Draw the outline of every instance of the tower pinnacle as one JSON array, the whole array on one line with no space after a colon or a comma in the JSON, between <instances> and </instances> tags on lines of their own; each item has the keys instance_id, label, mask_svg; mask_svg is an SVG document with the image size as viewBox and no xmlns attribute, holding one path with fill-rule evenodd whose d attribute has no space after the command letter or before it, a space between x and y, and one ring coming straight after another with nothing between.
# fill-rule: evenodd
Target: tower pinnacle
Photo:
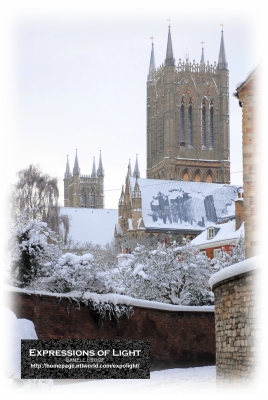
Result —
<instances>
[{"instance_id":1,"label":"tower pinnacle","mask_svg":"<svg viewBox=\"0 0 268 400\"><path fill-rule=\"evenodd\" d=\"M128 170L129 168L129 175L132 176L132 170L131 165L131 161L129 158Z\"/></svg>"},{"instance_id":2,"label":"tower pinnacle","mask_svg":"<svg viewBox=\"0 0 268 400\"><path fill-rule=\"evenodd\" d=\"M227 70L228 68L228 64L226 59L225 50L224 42L223 29L221 32L221 39L220 48L218 64L218 69L221 70Z\"/></svg>"},{"instance_id":3,"label":"tower pinnacle","mask_svg":"<svg viewBox=\"0 0 268 400\"><path fill-rule=\"evenodd\" d=\"M140 173L138 163L138 153L136 156L136 161L134 170L133 175L133 177L140 178Z\"/></svg>"},{"instance_id":4,"label":"tower pinnacle","mask_svg":"<svg viewBox=\"0 0 268 400\"><path fill-rule=\"evenodd\" d=\"M171 37L170 28L170 24L169 27L168 38L167 47L165 63L165 66L174 66L175 64L175 60L173 56L172 42Z\"/></svg>"},{"instance_id":5,"label":"tower pinnacle","mask_svg":"<svg viewBox=\"0 0 268 400\"><path fill-rule=\"evenodd\" d=\"M97 178L96 168L95 163L95 157L93 157L93 164L91 178Z\"/></svg>"},{"instance_id":6,"label":"tower pinnacle","mask_svg":"<svg viewBox=\"0 0 268 400\"><path fill-rule=\"evenodd\" d=\"M102 163L101 150L100 151L99 163L97 171L97 176L99 176L104 177L104 171Z\"/></svg>"},{"instance_id":7,"label":"tower pinnacle","mask_svg":"<svg viewBox=\"0 0 268 400\"><path fill-rule=\"evenodd\" d=\"M151 55L150 59L149 72L147 77L147 81L151 81L152 79L152 77L156 70L155 66L154 49L154 44L152 41ZM152 40L155 38L151 37Z\"/></svg>"},{"instance_id":8,"label":"tower pinnacle","mask_svg":"<svg viewBox=\"0 0 268 400\"><path fill-rule=\"evenodd\" d=\"M204 50L203 44L205 43L203 42L201 42L202 46L202 51L201 55L200 66L203 66L201 67L205 66Z\"/></svg>"},{"instance_id":9,"label":"tower pinnacle","mask_svg":"<svg viewBox=\"0 0 268 400\"><path fill-rule=\"evenodd\" d=\"M78 162L77 152L77 148L76 151L76 155L74 165L73 171L73 175L76 175L80 174L80 170Z\"/></svg>"},{"instance_id":10,"label":"tower pinnacle","mask_svg":"<svg viewBox=\"0 0 268 400\"><path fill-rule=\"evenodd\" d=\"M64 179L69 179L71 176L69 162L68 154L67 156L66 170L65 172Z\"/></svg>"}]
</instances>

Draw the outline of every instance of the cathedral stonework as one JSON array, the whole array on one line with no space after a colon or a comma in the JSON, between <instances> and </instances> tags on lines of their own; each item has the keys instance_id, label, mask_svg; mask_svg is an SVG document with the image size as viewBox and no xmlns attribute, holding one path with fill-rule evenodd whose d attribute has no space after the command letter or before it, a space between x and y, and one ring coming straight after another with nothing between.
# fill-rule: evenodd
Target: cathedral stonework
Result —
<instances>
[{"instance_id":1,"label":"cathedral stonework","mask_svg":"<svg viewBox=\"0 0 268 400\"><path fill-rule=\"evenodd\" d=\"M147 82L147 178L154 179L183 180L201 182L230 183L229 116L229 78L228 65L226 61L223 33L221 37L219 60L212 65L205 61L203 47L200 63L185 61L180 61L176 66L173 54L170 27L169 28L167 49L165 62L157 69L155 68L154 51L154 44L152 48L149 71Z\"/></svg>"},{"instance_id":2,"label":"cathedral stonework","mask_svg":"<svg viewBox=\"0 0 268 400\"><path fill-rule=\"evenodd\" d=\"M95 157L93 161L92 174L90 175L81 175L79 166L78 161L77 152L76 154L75 161L73 170L73 174L71 174L69 164L68 155L67 158L66 171L64 177L64 207L71 207L100 208L104 208L104 170L102 164L102 159L100 154L98 169L96 171L95 161Z\"/></svg>"}]
</instances>

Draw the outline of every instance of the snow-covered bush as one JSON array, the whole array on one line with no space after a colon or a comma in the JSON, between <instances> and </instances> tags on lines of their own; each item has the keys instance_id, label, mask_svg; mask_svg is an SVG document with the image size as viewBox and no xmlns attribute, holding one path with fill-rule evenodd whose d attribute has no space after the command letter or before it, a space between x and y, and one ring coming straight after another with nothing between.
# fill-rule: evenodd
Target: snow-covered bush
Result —
<instances>
[{"instance_id":1,"label":"snow-covered bush","mask_svg":"<svg viewBox=\"0 0 268 400\"><path fill-rule=\"evenodd\" d=\"M45 273L47 265L54 265L57 261L61 254L61 252L57 244L57 239L56 235L47 225L47 223L35 220L29 220L26 214L20 215L12 226L10 249L10 283L19 287L24 287L28 286L39 276Z\"/></svg>"},{"instance_id":2,"label":"snow-covered bush","mask_svg":"<svg viewBox=\"0 0 268 400\"><path fill-rule=\"evenodd\" d=\"M213 296L208 285L208 281L213 272L211 264L209 259L188 242L181 246L174 242L171 246L159 245L157 249L153 250L146 249L145 246L138 245L131 254L124 254L125 261L112 269L105 269L98 258L97 262L95 257L89 253L80 256L70 253L63 254L56 263L47 263L43 266L42 271L32 282L28 287L60 293L79 292L79 301L84 302L83 293L88 292L93 292L101 294L110 293L124 294L132 297L169 303L188 305L207 305L213 303ZM114 310L112 305L106 304L89 304L91 308L101 315L109 315L114 317L120 314L120 310ZM122 314L127 314L126 310L122 310Z\"/></svg>"},{"instance_id":3,"label":"snow-covered bush","mask_svg":"<svg viewBox=\"0 0 268 400\"><path fill-rule=\"evenodd\" d=\"M113 271L113 276L119 288L127 295L148 300L154 300L167 303L190 305L205 305L213 303L213 296L208 285L208 281L213 272L209 259L189 243L179 246L174 242L171 246L167 247L161 245L157 250L149 251L143 246L136 247L131 256L118 267L118 271Z\"/></svg>"},{"instance_id":4,"label":"snow-covered bush","mask_svg":"<svg viewBox=\"0 0 268 400\"><path fill-rule=\"evenodd\" d=\"M217 256L216 258L212 259L212 264L216 270L220 270L221 269L237 263L244 260L245 258L245 244L244 237L245 236L241 235L238 241L230 246L230 250L228 253L223 247Z\"/></svg>"},{"instance_id":5,"label":"snow-covered bush","mask_svg":"<svg viewBox=\"0 0 268 400\"><path fill-rule=\"evenodd\" d=\"M92 254L88 253L80 256L70 253L66 253L58 259L56 263L48 263L43 267L42 272L29 286L36 289L45 290L58 293L66 293L74 291L78 291L82 294L87 291L90 292L95 292L100 294L113 292L111 277L108 271L102 271L102 269L96 262Z\"/></svg>"}]
</instances>

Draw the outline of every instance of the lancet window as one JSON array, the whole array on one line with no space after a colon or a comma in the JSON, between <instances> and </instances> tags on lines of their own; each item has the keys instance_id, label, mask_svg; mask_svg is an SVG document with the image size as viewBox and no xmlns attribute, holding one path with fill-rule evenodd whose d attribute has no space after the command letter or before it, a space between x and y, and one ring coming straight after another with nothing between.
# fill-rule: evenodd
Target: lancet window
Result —
<instances>
[{"instance_id":1,"label":"lancet window","mask_svg":"<svg viewBox=\"0 0 268 400\"><path fill-rule=\"evenodd\" d=\"M93 190L91 190L89 194L89 200L90 208L95 208L95 194Z\"/></svg>"},{"instance_id":2,"label":"lancet window","mask_svg":"<svg viewBox=\"0 0 268 400\"><path fill-rule=\"evenodd\" d=\"M84 190L83 190L80 195L80 207L86 207L86 194Z\"/></svg>"},{"instance_id":3,"label":"lancet window","mask_svg":"<svg viewBox=\"0 0 268 400\"><path fill-rule=\"evenodd\" d=\"M185 111L184 100L182 100L180 108L180 145L181 147L185 147Z\"/></svg>"},{"instance_id":4,"label":"lancet window","mask_svg":"<svg viewBox=\"0 0 268 400\"><path fill-rule=\"evenodd\" d=\"M193 145L193 119L192 121L193 116L192 109L192 104L190 99L190 103L188 109L188 147L190 147L190 149Z\"/></svg>"},{"instance_id":5,"label":"lancet window","mask_svg":"<svg viewBox=\"0 0 268 400\"><path fill-rule=\"evenodd\" d=\"M201 139L202 147L205 148L206 146L206 105L205 101L203 101L202 106L202 111L201 128Z\"/></svg>"},{"instance_id":6,"label":"lancet window","mask_svg":"<svg viewBox=\"0 0 268 400\"><path fill-rule=\"evenodd\" d=\"M210 130L209 141L209 145L210 149L213 149L214 147L214 106L213 101L211 101L210 106Z\"/></svg>"}]
</instances>

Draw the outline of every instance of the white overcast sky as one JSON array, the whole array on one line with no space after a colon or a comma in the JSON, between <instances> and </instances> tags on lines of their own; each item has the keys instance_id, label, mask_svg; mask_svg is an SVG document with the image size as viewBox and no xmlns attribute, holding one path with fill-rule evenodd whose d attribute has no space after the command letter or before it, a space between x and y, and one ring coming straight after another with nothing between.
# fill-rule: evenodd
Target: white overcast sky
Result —
<instances>
[{"instance_id":1,"label":"white overcast sky","mask_svg":"<svg viewBox=\"0 0 268 400\"><path fill-rule=\"evenodd\" d=\"M224 24L225 49L230 73L230 126L231 148L231 183L242 184L242 158L241 131L241 110L236 99L232 95L236 88L258 64L261 60L258 44L258 30L256 7L253 13L253 2L213 2L205 0L201 2L191 2L165 1L163 5L153 2L90 1L86 2L23 2L23 6L17 2L9 2L15 5L6 9L6 19L1 30L5 33L7 76L7 82L10 86L12 95L6 99L6 116L9 127L8 135L4 135L7 175L9 182L16 182L15 173L31 164L40 164L43 171L59 178L60 201L63 205L63 177L68 153L72 169L77 147L81 174L90 174L94 155L97 161L101 149L105 175L105 208L116 208L121 188L124 183L129 157L133 166L138 153L141 176L146 178L146 81L149 65L151 44L150 36L154 35L156 66L160 65L165 59L168 27L167 19L171 18L171 29L174 55L177 63L188 52L190 61L194 59L199 62L201 54L201 41L205 42L205 61L218 61L221 31L220 23Z\"/></svg>"}]
</instances>

